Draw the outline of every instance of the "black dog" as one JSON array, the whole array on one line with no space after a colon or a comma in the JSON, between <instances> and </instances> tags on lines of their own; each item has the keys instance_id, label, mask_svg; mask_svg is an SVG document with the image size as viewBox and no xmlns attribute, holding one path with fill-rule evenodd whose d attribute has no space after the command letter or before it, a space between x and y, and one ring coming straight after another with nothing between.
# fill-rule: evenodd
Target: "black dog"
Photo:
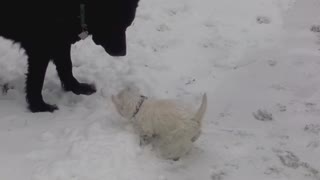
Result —
<instances>
[{"instance_id":1,"label":"black dog","mask_svg":"<svg viewBox=\"0 0 320 180\"><path fill-rule=\"evenodd\" d=\"M71 44L79 40L79 34L86 35L87 31L91 35L95 43L102 46L110 56L122 56L126 55L126 28L130 26L134 19L139 0L72 0L49 0L45 1L25 0L6 0L0 4L0 36L7 38L20 43L25 50L28 57L28 72L26 80L26 98L31 112L52 112L59 108L55 105L50 105L44 102L41 91L42 91L44 79L49 61L52 59L55 65L64 90L71 91L76 94L90 95L96 91L95 85L79 83L73 75L72 70L72 64L70 56L70 50Z\"/></svg>"}]
</instances>

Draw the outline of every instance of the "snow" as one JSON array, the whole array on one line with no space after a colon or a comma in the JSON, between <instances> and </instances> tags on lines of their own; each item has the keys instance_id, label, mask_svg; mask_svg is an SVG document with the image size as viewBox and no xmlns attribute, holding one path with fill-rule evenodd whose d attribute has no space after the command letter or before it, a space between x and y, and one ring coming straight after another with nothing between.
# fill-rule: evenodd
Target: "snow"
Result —
<instances>
[{"instance_id":1,"label":"snow","mask_svg":"<svg viewBox=\"0 0 320 180\"><path fill-rule=\"evenodd\" d=\"M228 0L162 0L141 0L134 25L128 29L128 56L119 58L110 57L101 47L95 45L90 37L73 45L71 54L74 65L74 73L81 82L95 82L99 91L95 94L90 96L78 96L62 91L54 66L50 64L46 77L43 93L47 102L56 103L60 109L54 113L44 113L32 114L27 111L24 96L24 74L26 70L26 57L19 45L0 38L0 86L6 90L0 96L0 180L7 180L130 180L240 180L271 180L320 180L320 165L319 161L320 145L320 50L320 33L311 31L312 27L320 24L320 2L316 0L244 0L240 1ZM150 147L140 147L138 139L130 123L120 117L111 102L110 97L128 82L133 82L141 88L145 95L160 98L177 98L192 102L196 107L199 103L202 93L206 92L208 96L208 110L203 123L203 132L190 154L177 162L169 161L157 157Z\"/></svg>"}]
</instances>

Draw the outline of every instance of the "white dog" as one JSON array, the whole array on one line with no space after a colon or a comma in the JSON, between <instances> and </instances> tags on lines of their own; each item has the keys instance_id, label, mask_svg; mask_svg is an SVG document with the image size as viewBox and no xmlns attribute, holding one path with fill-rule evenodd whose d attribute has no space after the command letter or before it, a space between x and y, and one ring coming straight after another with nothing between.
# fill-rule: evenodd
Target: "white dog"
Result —
<instances>
[{"instance_id":1,"label":"white dog","mask_svg":"<svg viewBox=\"0 0 320 180\"><path fill-rule=\"evenodd\" d=\"M132 120L136 131L137 131L140 136L140 143L146 144L151 143L160 153L164 157L168 159L178 160L182 156L186 154L192 148L192 142L196 141L200 135L201 131L201 123L207 107L207 99L206 94L203 95L201 107L196 112L191 108L172 100L163 100L151 99L141 95L137 87L128 87L119 92L116 96L112 96L112 100L117 110L121 116L127 119Z\"/></svg>"}]
</instances>

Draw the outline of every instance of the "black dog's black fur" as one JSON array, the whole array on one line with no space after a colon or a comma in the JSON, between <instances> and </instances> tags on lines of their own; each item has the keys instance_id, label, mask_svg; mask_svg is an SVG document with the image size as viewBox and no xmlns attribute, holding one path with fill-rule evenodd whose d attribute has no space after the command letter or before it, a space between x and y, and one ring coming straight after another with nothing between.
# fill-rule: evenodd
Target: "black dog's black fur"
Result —
<instances>
[{"instance_id":1,"label":"black dog's black fur","mask_svg":"<svg viewBox=\"0 0 320 180\"><path fill-rule=\"evenodd\" d=\"M67 91L71 91L76 94L81 94L90 95L96 91L95 86L78 82L72 72L72 63L70 57L70 50L71 44L79 40L78 34L82 32L80 17L80 4L85 3L85 20L89 31L95 43L102 46L110 56L122 56L126 55L126 39L125 32L127 27L130 26L134 19L139 0L61 0L36 1L34 0L6 0L0 4L0 36L7 38L20 43L25 50L28 57L28 72L26 80L26 98L31 112L52 112L59 108L55 105L50 105L44 102L41 92L46 71L50 59L53 59L56 68L63 87Z\"/></svg>"}]
</instances>

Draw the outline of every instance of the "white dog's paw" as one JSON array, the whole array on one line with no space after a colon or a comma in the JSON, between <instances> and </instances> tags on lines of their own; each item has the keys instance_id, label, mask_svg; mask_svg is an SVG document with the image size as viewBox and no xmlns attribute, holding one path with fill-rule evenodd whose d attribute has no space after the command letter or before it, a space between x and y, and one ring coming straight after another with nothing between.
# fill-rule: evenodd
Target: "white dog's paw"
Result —
<instances>
[{"instance_id":1,"label":"white dog's paw","mask_svg":"<svg viewBox=\"0 0 320 180\"><path fill-rule=\"evenodd\" d=\"M144 146L150 144L153 138L153 136L147 135L141 135L140 138L140 146Z\"/></svg>"}]
</instances>

